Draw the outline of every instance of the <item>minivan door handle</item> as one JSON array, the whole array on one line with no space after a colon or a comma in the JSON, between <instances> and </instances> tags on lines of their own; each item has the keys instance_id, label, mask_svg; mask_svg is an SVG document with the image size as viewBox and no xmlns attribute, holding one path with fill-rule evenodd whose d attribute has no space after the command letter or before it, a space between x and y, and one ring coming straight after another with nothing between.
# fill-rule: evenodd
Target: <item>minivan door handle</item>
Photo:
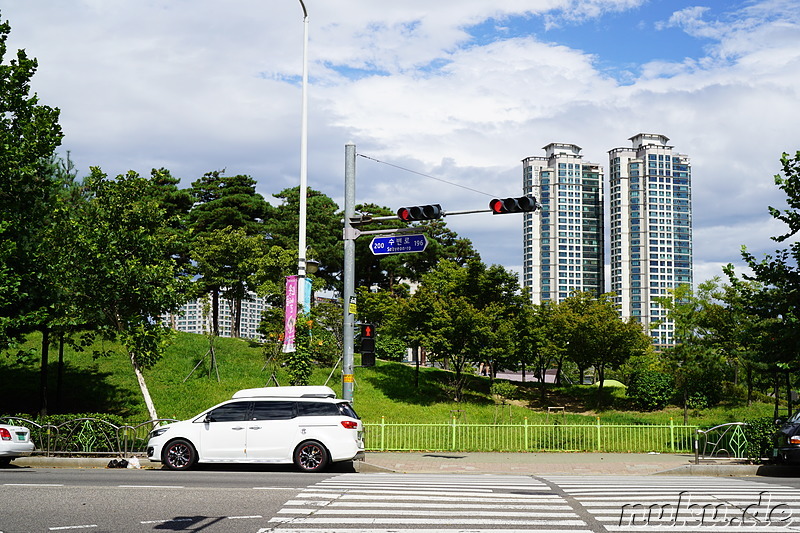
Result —
<instances>
[{"instance_id":1,"label":"minivan door handle","mask_svg":"<svg viewBox=\"0 0 800 533\"><path fill-rule=\"evenodd\" d=\"M244 427L234 427L230 429L237 431L245 429Z\"/></svg>"},{"instance_id":2,"label":"minivan door handle","mask_svg":"<svg viewBox=\"0 0 800 533\"><path fill-rule=\"evenodd\" d=\"M261 426L250 426L249 429L256 430L262 429L261 428Z\"/></svg>"}]
</instances>

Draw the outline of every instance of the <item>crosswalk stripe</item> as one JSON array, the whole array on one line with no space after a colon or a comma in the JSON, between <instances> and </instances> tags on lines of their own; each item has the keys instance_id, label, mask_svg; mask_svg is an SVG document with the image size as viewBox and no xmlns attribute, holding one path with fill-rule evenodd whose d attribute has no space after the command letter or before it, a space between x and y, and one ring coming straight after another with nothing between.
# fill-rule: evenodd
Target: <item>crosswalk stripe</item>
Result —
<instances>
[{"instance_id":1,"label":"crosswalk stripe","mask_svg":"<svg viewBox=\"0 0 800 533\"><path fill-rule=\"evenodd\" d=\"M527 530L550 531L562 533L590 531L586 523L562 497L554 493L547 483L529 476L464 475L438 474L343 474L309 486L287 502L270 521L277 531L284 530L296 533L322 527L329 532L399 532L406 528L417 533L428 531L454 531L474 533L488 527L494 532Z\"/></svg>"},{"instance_id":2,"label":"crosswalk stripe","mask_svg":"<svg viewBox=\"0 0 800 533\"><path fill-rule=\"evenodd\" d=\"M800 531L800 490L790 487L765 483L755 480L685 477L658 478L621 476L617 477L582 479L574 476L547 476L546 479L555 484L584 508L607 530L613 532L704 532L710 529L723 530L729 528L739 532L774 531Z\"/></svg>"}]
</instances>

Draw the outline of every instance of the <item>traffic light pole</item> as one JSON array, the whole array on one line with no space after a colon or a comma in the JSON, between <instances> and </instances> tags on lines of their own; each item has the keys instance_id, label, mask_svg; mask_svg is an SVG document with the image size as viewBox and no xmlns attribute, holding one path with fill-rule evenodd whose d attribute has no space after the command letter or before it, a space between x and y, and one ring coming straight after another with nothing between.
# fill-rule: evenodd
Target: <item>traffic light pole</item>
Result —
<instances>
[{"instance_id":1,"label":"traffic light pole","mask_svg":"<svg viewBox=\"0 0 800 533\"><path fill-rule=\"evenodd\" d=\"M343 332L343 374L342 380L343 399L353 403L354 377L354 315L351 311L351 304L355 296L355 241L357 233L351 222L355 216L355 179L356 145L348 142L345 146L345 189L344 208L345 212L344 223L344 281L343 304L344 309Z\"/></svg>"}]
</instances>

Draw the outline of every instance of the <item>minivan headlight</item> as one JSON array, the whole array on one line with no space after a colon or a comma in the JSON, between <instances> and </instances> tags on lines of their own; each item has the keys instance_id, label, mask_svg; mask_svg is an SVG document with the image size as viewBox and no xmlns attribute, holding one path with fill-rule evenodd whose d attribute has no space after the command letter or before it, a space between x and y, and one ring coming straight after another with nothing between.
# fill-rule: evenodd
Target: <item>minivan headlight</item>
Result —
<instances>
[{"instance_id":1,"label":"minivan headlight","mask_svg":"<svg viewBox=\"0 0 800 533\"><path fill-rule=\"evenodd\" d=\"M149 436L150 438L154 438L162 435L169 430L169 427L162 427L164 428L159 428L152 431L151 431Z\"/></svg>"}]
</instances>

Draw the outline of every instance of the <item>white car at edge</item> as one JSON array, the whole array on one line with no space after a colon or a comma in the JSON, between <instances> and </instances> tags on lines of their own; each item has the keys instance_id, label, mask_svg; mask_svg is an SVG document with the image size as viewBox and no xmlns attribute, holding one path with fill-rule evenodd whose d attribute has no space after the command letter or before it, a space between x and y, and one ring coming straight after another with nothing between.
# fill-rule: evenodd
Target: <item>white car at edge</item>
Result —
<instances>
[{"instance_id":1,"label":"white car at edge","mask_svg":"<svg viewBox=\"0 0 800 533\"><path fill-rule=\"evenodd\" d=\"M30 439L30 430L26 427L4 424L0 424L0 466L7 466L13 459L31 455L35 448L34 444Z\"/></svg>"},{"instance_id":2,"label":"white car at edge","mask_svg":"<svg viewBox=\"0 0 800 533\"><path fill-rule=\"evenodd\" d=\"M337 399L333 390L325 386L304 386L300 387L270 387L247 389L236 392L231 399L204 411L191 419L173 423L154 429L150 434L147 450L148 458L173 470L186 470L198 463L231 463L294 464L302 471L317 472L326 468L331 462L350 461L364 458L363 425L348 401Z\"/></svg>"}]
</instances>

